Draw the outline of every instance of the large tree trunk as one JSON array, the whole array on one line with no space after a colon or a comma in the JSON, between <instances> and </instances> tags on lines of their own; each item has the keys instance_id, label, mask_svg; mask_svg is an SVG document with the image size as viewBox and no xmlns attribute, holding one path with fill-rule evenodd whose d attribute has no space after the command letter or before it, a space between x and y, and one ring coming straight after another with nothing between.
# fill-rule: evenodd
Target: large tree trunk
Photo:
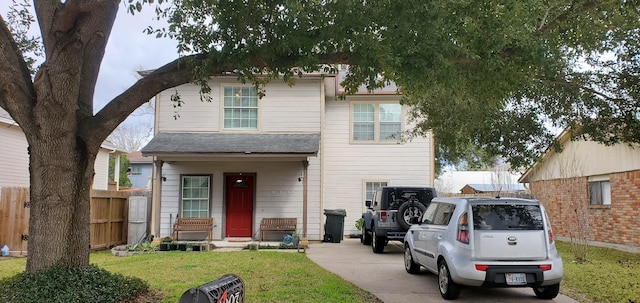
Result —
<instances>
[{"instance_id":1,"label":"large tree trunk","mask_svg":"<svg viewBox=\"0 0 640 303\"><path fill-rule=\"evenodd\" d=\"M38 144L32 144L29 149L30 153L30 162L31 210L29 224L29 242L27 272L36 272L57 265L66 267L85 266L89 264L90 224L90 203L91 186L95 156L98 150L87 151L82 140L75 140L75 134L71 132L63 137L41 139Z\"/></svg>"},{"instance_id":2,"label":"large tree trunk","mask_svg":"<svg viewBox=\"0 0 640 303\"><path fill-rule=\"evenodd\" d=\"M73 267L89 265L90 237L90 200L95 158L102 142L121 120L114 120L110 126L95 125L93 114L93 101L95 85L106 45L118 8L119 0L91 1L70 0L60 3L48 0L41 1L36 0L35 4L45 49L46 60L39 69L33 83L29 102L23 102L20 107L8 103L9 110L22 128L29 144L30 166L31 210L29 224L29 245L26 272L37 272L54 266Z\"/></svg>"}]
</instances>

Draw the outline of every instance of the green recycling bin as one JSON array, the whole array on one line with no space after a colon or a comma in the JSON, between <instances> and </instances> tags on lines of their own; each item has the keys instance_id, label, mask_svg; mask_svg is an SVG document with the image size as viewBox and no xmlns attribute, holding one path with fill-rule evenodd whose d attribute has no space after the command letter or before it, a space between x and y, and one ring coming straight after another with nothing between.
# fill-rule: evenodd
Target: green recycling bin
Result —
<instances>
[{"instance_id":1,"label":"green recycling bin","mask_svg":"<svg viewBox=\"0 0 640 303\"><path fill-rule=\"evenodd\" d=\"M342 209L336 209L332 210L328 209L324 209L324 213L326 216L325 230L325 234L323 240L325 242L340 243L343 238L344 230L344 218L346 215L346 210Z\"/></svg>"}]
</instances>

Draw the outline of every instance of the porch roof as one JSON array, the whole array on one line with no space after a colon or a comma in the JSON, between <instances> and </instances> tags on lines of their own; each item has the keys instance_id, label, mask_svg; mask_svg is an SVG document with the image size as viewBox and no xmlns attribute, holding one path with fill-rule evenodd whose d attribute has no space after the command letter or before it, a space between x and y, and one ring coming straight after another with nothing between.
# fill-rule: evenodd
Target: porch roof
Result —
<instances>
[{"instance_id":1,"label":"porch roof","mask_svg":"<svg viewBox=\"0 0 640 303\"><path fill-rule=\"evenodd\" d=\"M292 134L255 134L203 133L158 133L141 151L144 156L162 155L197 154L306 154L314 155L319 151L320 133Z\"/></svg>"}]
</instances>

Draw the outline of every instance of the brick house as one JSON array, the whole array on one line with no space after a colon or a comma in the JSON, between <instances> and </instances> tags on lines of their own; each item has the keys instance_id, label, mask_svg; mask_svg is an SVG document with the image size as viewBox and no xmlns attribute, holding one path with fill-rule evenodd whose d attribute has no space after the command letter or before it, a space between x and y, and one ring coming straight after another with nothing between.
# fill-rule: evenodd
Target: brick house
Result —
<instances>
[{"instance_id":1,"label":"brick house","mask_svg":"<svg viewBox=\"0 0 640 303\"><path fill-rule=\"evenodd\" d=\"M585 238L596 244L601 243L630 247L635 249L640 248L640 232L637 221L640 216L640 146L622 144L607 146L592 141L578 140L571 140L569 132L565 130L559 137L564 150L560 153L550 150L543 156L542 160L536 163L525 172L518 181L529 184L530 190L534 197L545 204L552 222L555 234L561 237Z\"/></svg>"}]
</instances>

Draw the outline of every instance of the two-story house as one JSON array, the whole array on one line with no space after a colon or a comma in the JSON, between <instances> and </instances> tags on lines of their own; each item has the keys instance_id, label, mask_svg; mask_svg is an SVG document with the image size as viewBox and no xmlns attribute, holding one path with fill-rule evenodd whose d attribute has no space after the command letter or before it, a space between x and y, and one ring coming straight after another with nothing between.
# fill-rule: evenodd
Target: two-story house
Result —
<instances>
[{"instance_id":1,"label":"two-story house","mask_svg":"<svg viewBox=\"0 0 640 303\"><path fill-rule=\"evenodd\" d=\"M199 87L189 84L170 89L156 96L155 137L141 150L143 155L154 156L153 195L151 230L155 236L171 236L171 227L176 217L210 217L214 219L213 240L243 240L258 239L261 218L278 217L297 217L298 232L310 240L323 240L326 209L345 209L344 234L356 233L355 221L359 219L375 188L382 185L409 185L432 186L434 175L434 151L432 137L400 141L400 134L411 127L408 118L408 108L399 104L400 98L394 90L352 95L343 100L339 98L339 75L306 74L292 87L281 81L273 81L265 87L266 96L260 98L252 85L239 83L235 76L217 77L209 81L211 102L200 102ZM171 100L176 92L184 103L179 104ZM282 239L280 235L271 235L271 240Z\"/></svg>"}]
</instances>

